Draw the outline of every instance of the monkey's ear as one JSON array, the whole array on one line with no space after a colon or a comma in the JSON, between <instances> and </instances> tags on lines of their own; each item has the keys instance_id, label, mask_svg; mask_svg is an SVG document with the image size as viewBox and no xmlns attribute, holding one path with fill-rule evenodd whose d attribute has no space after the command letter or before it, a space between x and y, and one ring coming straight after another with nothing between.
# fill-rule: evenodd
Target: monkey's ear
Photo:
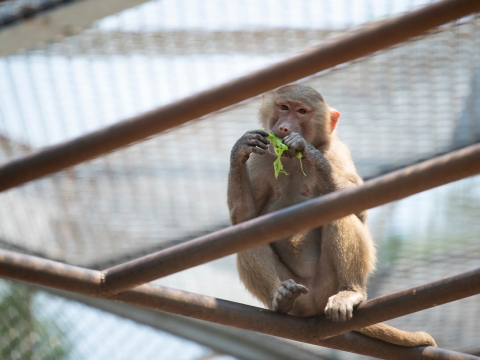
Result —
<instances>
[{"instance_id":1,"label":"monkey's ear","mask_svg":"<svg viewBox=\"0 0 480 360\"><path fill-rule=\"evenodd\" d=\"M337 110L333 108L330 108L331 127L331 132L333 132L336 127L338 120L338 119L340 116L340 112Z\"/></svg>"}]
</instances>

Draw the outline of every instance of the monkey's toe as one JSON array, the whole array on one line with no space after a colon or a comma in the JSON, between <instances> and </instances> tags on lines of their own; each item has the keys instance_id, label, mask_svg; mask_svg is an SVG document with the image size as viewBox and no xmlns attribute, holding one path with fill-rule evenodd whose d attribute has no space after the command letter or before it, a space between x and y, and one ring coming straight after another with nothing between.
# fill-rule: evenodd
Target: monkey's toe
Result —
<instances>
[{"instance_id":1,"label":"monkey's toe","mask_svg":"<svg viewBox=\"0 0 480 360\"><path fill-rule=\"evenodd\" d=\"M290 279L289 280L283 281L276 290L274 294L272 302L272 306L273 310L282 312L287 313L293 309L296 299L302 294L308 293L308 289L304 286L300 284L296 284L294 280Z\"/></svg>"},{"instance_id":2,"label":"monkey's toe","mask_svg":"<svg viewBox=\"0 0 480 360\"><path fill-rule=\"evenodd\" d=\"M330 297L324 311L327 318L331 319L335 322L345 322L349 320L353 317L353 310L356 305L361 301L362 295L358 293L351 291L344 291Z\"/></svg>"}]
</instances>

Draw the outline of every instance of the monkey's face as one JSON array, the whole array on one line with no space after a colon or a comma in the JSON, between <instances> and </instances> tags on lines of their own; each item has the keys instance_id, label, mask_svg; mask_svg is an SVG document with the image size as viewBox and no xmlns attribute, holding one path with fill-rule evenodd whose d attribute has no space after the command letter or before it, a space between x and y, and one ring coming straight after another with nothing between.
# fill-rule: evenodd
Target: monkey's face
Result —
<instances>
[{"instance_id":1,"label":"monkey's face","mask_svg":"<svg viewBox=\"0 0 480 360\"><path fill-rule=\"evenodd\" d=\"M312 107L306 104L295 102L279 98L274 103L274 111L270 126L274 134L279 137L282 138L294 132L299 133L303 136L309 132L308 130L311 125L312 119L314 115L314 112Z\"/></svg>"},{"instance_id":2,"label":"monkey's face","mask_svg":"<svg viewBox=\"0 0 480 360\"><path fill-rule=\"evenodd\" d=\"M300 134L306 141L315 146L318 146L329 141L330 135L334 129L339 116L339 112L329 107L319 93L311 87L303 85L288 85L277 90L266 94L263 98L263 102L260 111L260 117L262 125L268 130L270 130L278 137L283 138L294 132Z\"/></svg>"}]
</instances>

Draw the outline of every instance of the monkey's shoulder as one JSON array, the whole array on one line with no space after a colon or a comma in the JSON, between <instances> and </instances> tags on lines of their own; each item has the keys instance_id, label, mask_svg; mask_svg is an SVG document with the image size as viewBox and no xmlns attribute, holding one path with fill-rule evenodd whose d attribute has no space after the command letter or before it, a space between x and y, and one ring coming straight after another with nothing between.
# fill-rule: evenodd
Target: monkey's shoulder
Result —
<instances>
[{"instance_id":1,"label":"monkey's shoulder","mask_svg":"<svg viewBox=\"0 0 480 360\"><path fill-rule=\"evenodd\" d=\"M337 181L341 184L337 190L344 188L344 183L350 183L349 186L362 184L363 182L362 178L358 174L351 155L350 151L346 145L336 137L335 137L328 148L323 153L326 159L332 168L333 173Z\"/></svg>"}]
</instances>

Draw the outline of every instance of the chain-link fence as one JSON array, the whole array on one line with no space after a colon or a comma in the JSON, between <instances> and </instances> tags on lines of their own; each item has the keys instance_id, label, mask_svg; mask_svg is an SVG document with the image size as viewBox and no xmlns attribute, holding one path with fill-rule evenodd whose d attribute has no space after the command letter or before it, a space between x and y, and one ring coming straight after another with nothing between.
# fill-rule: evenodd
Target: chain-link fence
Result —
<instances>
[{"instance_id":1,"label":"chain-link fence","mask_svg":"<svg viewBox=\"0 0 480 360\"><path fill-rule=\"evenodd\" d=\"M3 162L41 147L60 142L199 91L283 59L310 46L320 43L367 22L385 18L427 3L423 1L229 1L164 1L153 1L100 20L78 33L0 58L0 158ZM225 192L230 151L234 142L247 130L258 128L257 115L260 99L250 100L108 155L0 194L0 247L90 268L102 269L230 225ZM368 178L480 141L480 18L469 17L443 27L426 36L302 80L317 89L342 114L338 127L339 135L350 148L360 174ZM199 359L211 355L212 350L85 305L18 284L3 282L0 287L0 353L13 359L130 359ZM480 232L480 178L475 177L371 210L369 223L380 253L379 268L368 284L370 297L386 294L480 266L480 246L476 235ZM480 351L477 296L392 321L398 328L429 331L441 347L473 353ZM259 306L239 282L232 256L158 280L163 285ZM327 349L322 353L336 359L354 356ZM5 14L16 1L0 2L0 14Z\"/></svg>"}]
</instances>

